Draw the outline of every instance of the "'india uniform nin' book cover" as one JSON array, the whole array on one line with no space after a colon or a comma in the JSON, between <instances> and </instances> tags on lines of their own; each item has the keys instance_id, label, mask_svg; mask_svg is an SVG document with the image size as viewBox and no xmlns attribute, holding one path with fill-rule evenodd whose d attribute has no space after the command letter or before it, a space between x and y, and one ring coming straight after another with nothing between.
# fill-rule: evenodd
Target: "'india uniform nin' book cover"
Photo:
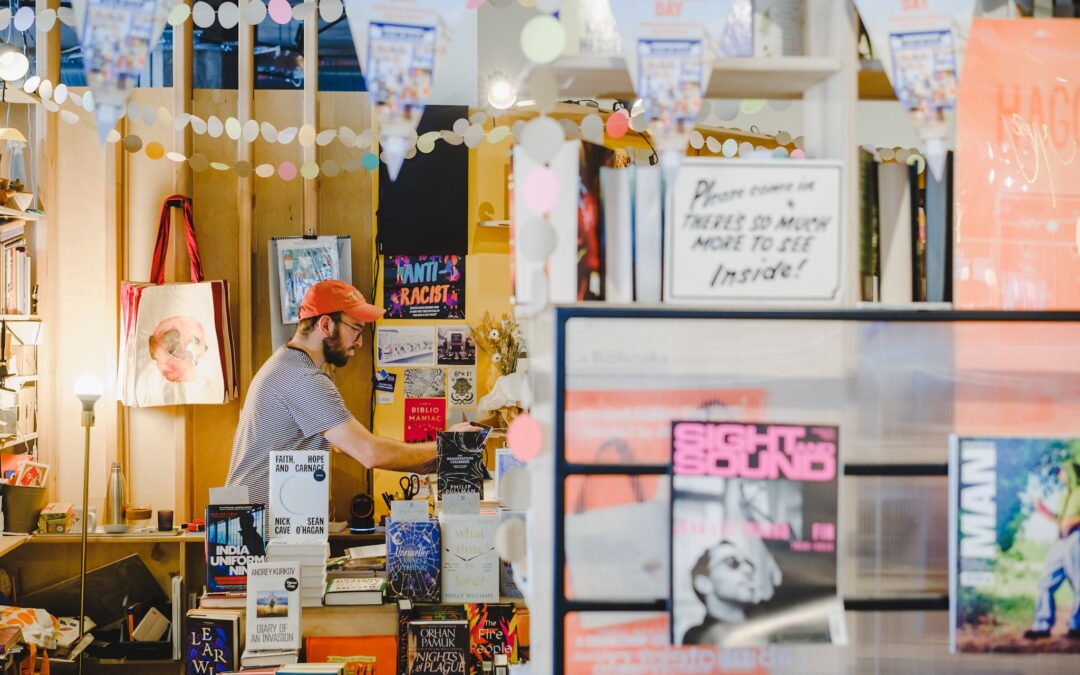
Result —
<instances>
[{"instance_id":1,"label":"'india uniform nin' book cover","mask_svg":"<svg viewBox=\"0 0 1080 675\"><path fill-rule=\"evenodd\" d=\"M837 478L839 471L839 430L836 426L682 421L672 423L672 599L671 622L673 644L724 647L749 647L775 643L845 643L843 613L837 590Z\"/></svg>"},{"instance_id":2,"label":"'india uniform nin' book cover","mask_svg":"<svg viewBox=\"0 0 1080 675\"><path fill-rule=\"evenodd\" d=\"M1080 438L952 438L950 450L950 601L952 650L961 652L1080 653L1080 471Z\"/></svg>"}]
</instances>

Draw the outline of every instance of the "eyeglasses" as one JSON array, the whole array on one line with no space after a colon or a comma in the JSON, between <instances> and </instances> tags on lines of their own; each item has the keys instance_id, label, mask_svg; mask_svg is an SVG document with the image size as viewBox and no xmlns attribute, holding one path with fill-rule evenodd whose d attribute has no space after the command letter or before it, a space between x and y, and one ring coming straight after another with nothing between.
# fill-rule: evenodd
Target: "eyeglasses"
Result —
<instances>
[{"instance_id":1,"label":"eyeglasses","mask_svg":"<svg viewBox=\"0 0 1080 675\"><path fill-rule=\"evenodd\" d=\"M343 320L339 320L339 324L340 323L352 329L355 335L354 342L362 337L363 333L363 325L355 325Z\"/></svg>"}]
</instances>

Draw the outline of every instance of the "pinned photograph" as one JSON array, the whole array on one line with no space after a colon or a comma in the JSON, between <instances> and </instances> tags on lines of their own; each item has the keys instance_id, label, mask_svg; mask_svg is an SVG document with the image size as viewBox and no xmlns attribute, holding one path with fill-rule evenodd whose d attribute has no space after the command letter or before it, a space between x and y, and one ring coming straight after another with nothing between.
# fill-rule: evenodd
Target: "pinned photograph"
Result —
<instances>
[{"instance_id":1,"label":"pinned photograph","mask_svg":"<svg viewBox=\"0 0 1080 675\"><path fill-rule=\"evenodd\" d=\"M435 365L435 334L432 327L409 327L395 326L393 327L378 327L377 332L377 364L382 365Z\"/></svg>"},{"instance_id":2,"label":"pinned photograph","mask_svg":"<svg viewBox=\"0 0 1080 675\"><path fill-rule=\"evenodd\" d=\"M405 398L445 398L446 392L445 371L440 368L407 368L405 372Z\"/></svg>"},{"instance_id":3,"label":"pinned photograph","mask_svg":"<svg viewBox=\"0 0 1080 675\"><path fill-rule=\"evenodd\" d=\"M476 368L448 368L448 396L451 406L468 408L476 406Z\"/></svg>"},{"instance_id":4,"label":"pinned photograph","mask_svg":"<svg viewBox=\"0 0 1080 675\"><path fill-rule=\"evenodd\" d=\"M281 303L281 320L283 324L297 324L300 305L307 290L320 281L339 278L340 271L337 244L333 239L328 238L324 240L282 240L278 242L278 257L277 261Z\"/></svg>"},{"instance_id":5,"label":"pinned photograph","mask_svg":"<svg viewBox=\"0 0 1080 675\"><path fill-rule=\"evenodd\" d=\"M476 346L470 334L467 326L438 326L438 365L474 365L476 361Z\"/></svg>"}]
</instances>

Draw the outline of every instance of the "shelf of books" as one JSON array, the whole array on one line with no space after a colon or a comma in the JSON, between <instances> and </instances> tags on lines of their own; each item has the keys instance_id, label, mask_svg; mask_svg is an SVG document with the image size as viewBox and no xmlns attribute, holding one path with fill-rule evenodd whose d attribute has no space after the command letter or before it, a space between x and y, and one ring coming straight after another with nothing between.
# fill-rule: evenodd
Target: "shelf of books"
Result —
<instances>
[{"instance_id":1,"label":"shelf of books","mask_svg":"<svg viewBox=\"0 0 1080 675\"><path fill-rule=\"evenodd\" d=\"M1027 669L1038 652L1040 673L1072 673L1077 639L1074 593L1065 570L1080 541L1080 312L749 311L567 306L554 310L554 465L534 481L534 495L551 491L552 527L549 541L537 527L532 544L552 554L554 595L551 618L557 673L598 673L614 656L604 645L620 644L619 663L628 668L647 663L691 664L693 673L717 672L721 667L815 664L816 672L864 672L868 669L966 673Z\"/></svg>"}]
</instances>

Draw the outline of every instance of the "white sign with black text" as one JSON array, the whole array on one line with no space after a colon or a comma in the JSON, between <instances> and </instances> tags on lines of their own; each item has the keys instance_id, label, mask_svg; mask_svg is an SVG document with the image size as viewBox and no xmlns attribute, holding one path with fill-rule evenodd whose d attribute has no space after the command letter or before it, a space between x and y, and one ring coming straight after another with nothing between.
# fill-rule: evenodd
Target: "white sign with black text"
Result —
<instances>
[{"instance_id":1,"label":"white sign with black text","mask_svg":"<svg viewBox=\"0 0 1080 675\"><path fill-rule=\"evenodd\" d=\"M841 301L842 257L842 165L838 162L794 160L755 161L687 158L667 204L669 217L665 222L664 302L703 304L751 300L823 302Z\"/></svg>"}]
</instances>

